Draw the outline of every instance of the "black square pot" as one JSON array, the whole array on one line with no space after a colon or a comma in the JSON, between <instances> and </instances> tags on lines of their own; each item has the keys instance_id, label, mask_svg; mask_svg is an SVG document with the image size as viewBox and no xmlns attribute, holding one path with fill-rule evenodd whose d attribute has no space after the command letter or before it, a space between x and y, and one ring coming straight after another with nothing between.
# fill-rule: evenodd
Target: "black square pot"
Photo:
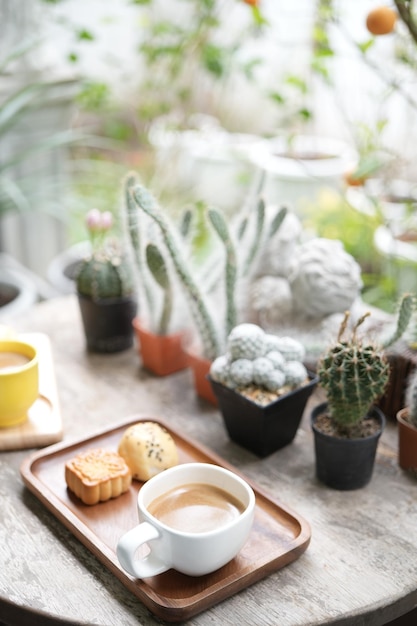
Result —
<instances>
[{"instance_id":1,"label":"black square pot","mask_svg":"<svg viewBox=\"0 0 417 626\"><path fill-rule=\"evenodd\" d=\"M260 457L265 457L292 442L300 424L306 404L318 381L316 376L309 373L310 382L306 385L284 395L268 405L261 406L231 389L209 378L218 402L219 408L223 417L225 426L231 440L246 448Z\"/></svg>"}]
</instances>

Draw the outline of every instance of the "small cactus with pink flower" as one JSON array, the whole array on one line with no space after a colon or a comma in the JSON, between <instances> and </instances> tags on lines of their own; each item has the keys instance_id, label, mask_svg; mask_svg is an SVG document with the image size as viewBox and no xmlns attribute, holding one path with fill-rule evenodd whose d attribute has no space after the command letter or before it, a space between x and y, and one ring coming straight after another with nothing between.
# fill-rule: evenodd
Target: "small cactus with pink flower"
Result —
<instances>
[{"instance_id":1,"label":"small cactus with pink flower","mask_svg":"<svg viewBox=\"0 0 417 626\"><path fill-rule=\"evenodd\" d=\"M132 270L129 262L120 246L119 241L108 236L113 226L113 215L107 211L101 212L97 209L92 209L87 213L85 221L92 247L91 255L83 261L78 271L76 278L77 291L84 296L88 296L96 300L129 296L134 292Z\"/></svg>"}]
</instances>

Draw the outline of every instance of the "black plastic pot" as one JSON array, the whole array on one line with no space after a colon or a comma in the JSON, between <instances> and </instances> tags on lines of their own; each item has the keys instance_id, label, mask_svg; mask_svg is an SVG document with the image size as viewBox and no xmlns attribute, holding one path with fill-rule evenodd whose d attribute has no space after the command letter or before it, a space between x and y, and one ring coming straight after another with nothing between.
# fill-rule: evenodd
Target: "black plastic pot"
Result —
<instances>
[{"instance_id":1,"label":"black plastic pot","mask_svg":"<svg viewBox=\"0 0 417 626\"><path fill-rule=\"evenodd\" d=\"M378 442L385 426L385 417L382 411L377 407L373 407L367 416L375 418L380 422L380 428L378 432L368 437L352 439L335 437L329 435L318 430L315 424L318 415L326 411L328 403L322 403L313 409L311 416L311 424L314 436L316 467L316 477L327 486L339 490L354 490L366 486L372 478Z\"/></svg>"},{"instance_id":2,"label":"black plastic pot","mask_svg":"<svg viewBox=\"0 0 417 626\"><path fill-rule=\"evenodd\" d=\"M267 406L261 406L233 390L209 378L214 393L218 401L218 405L223 417L225 426L230 438L235 442L259 456L264 457L287 445L293 441L301 421L306 404L317 383L317 377L309 373L310 383L282 396Z\"/></svg>"},{"instance_id":3,"label":"black plastic pot","mask_svg":"<svg viewBox=\"0 0 417 626\"><path fill-rule=\"evenodd\" d=\"M88 351L103 353L112 353L122 351L132 347L134 340L134 334L132 323L137 311L137 303L135 297L128 297L116 299L110 298L97 301L77 293Z\"/></svg>"}]
</instances>

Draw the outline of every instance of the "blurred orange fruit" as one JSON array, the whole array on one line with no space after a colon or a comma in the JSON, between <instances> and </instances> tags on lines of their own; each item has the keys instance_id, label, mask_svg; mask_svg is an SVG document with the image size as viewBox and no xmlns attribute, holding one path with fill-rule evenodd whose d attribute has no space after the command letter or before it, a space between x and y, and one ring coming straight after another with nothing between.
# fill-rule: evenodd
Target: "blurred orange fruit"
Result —
<instances>
[{"instance_id":1,"label":"blurred orange fruit","mask_svg":"<svg viewBox=\"0 0 417 626\"><path fill-rule=\"evenodd\" d=\"M370 33L374 35L383 35L391 33L393 31L397 18L397 12L391 8L386 6L381 6L369 12L366 21L366 26Z\"/></svg>"},{"instance_id":2,"label":"blurred orange fruit","mask_svg":"<svg viewBox=\"0 0 417 626\"><path fill-rule=\"evenodd\" d=\"M346 184L350 186L363 186L366 181L366 177L357 177L354 172L346 172L344 175L344 179Z\"/></svg>"}]
</instances>

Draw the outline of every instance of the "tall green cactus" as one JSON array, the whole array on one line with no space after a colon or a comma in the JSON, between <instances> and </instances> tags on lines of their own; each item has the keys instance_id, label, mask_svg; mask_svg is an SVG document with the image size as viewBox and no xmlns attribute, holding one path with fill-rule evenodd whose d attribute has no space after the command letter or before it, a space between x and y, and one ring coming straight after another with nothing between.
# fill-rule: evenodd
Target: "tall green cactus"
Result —
<instances>
[{"instance_id":1,"label":"tall green cactus","mask_svg":"<svg viewBox=\"0 0 417 626\"><path fill-rule=\"evenodd\" d=\"M236 297L235 296L237 276L237 264L235 248L229 232L227 224L222 214L213 208L208 210L208 216L210 221L225 247L226 254L225 271L226 310L225 335L226 338L237 323Z\"/></svg>"},{"instance_id":2,"label":"tall green cactus","mask_svg":"<svg viewBox=\"0 0 417 626\"><path fill-rule=\"evenodd\" d=\"M191 313L203 345L204 356L210 360L218 356L225 344L226 338L238 321L237 316L236 293L238 280L247 278L263 243L274 235L281 225L287 212L285 208L280 209L274 217L269 227L269 231L265 234L265 204L262 199L258 199L255 207L254 232L249 232L250 243L240 248L248 252L243 262L238 259L243 256L242 251L238 257L233 238L228 224L220 211L210 207L203 217L211 224L212 229L220 240L224 250L224 262L219 262L220 257L216 254L206 258L199 272L205 276L199 279L182 253L173 227L151 193L143 186L135 183L131 175L126 184L128 219L132 242L137 260L141 258L140 239L138 232L138 208L153 220L158 226L167 250L171 258L173 267L188 298ZM225 296L225 322L219 330L205 298L219 284L222 272L224 276ZM191 220L197 215L187 212L182 220L178 234L183 237L182 244L189 244ZM204 285L204 292L199 288L200 284ZM197 217L201 219L202 215L198 212ZM196 208L201 210L201 205Z\"/></svg>"},{"instance_id":3,"label":"tall green cactus","mask_svg":"<svg viewBox=\"0 0 417 626\"><path fill-rule=\"evenodd\" d=\"M183 257L173 234L170 223L158 206L156 201L150 192L144 187L136 184L132 191L132 195L139 208L153 220L158 226L167 249L173 262L173 266L182 285L189 298L191 312L201 338L205 357L212 360L220 353L220 343L213 320L211 316L205 299Z\"/></svg>"},{"instance_id":4,"label":"tall green cactus","mask_svg":"<svg viewBox=\"0 0 417 626\"><path fill-rule=\"evenodd\" d=\"M349 313L345 314L336 342L320 360L318 366L318 373L321 386L325 389L331 417L340 430L350 435L366 415L371 407L385 391L389 379L390 369L384 350L402 336L408 325L413 309L413 295L405 294L402 299L398 313L396 329L389 339L380 345L365 338L361 340L357 335L357 330L369 315L368 313L361 317L356 323L349 339L342 340L347 328Z\"/></svg>"},{"instance_id":5,"label":"tall green cactus","mask_svg":"<svg viewBox=\"0 0 417 626\"><path fill-rule=\"evenodd\" d=\"M159 322L157 328L157 334L166 335L168 331L170 319L172 314L173 302L173 291L167 267L163 255L155 244L149 243L146 248L146 258L149 269L155 280L163 290L163 300Z\"/></svg>"},{"instance_id":6,"label":"tall green cactus","mask_svg":"<svg viewBox=\"0 0 417 626\"><path fill-rule=\"evenodd\" d=\"M138 183L138 178L135 172L130 172L125 176L124 187L124 204L127 216L127 227L133 251L133 255L136 266L139 279L139 287L145 297L149 318L153 319L155 316L155 302L154 293L146 272L145 263L143 256L141 230L139 221L140 217L137 210L137 206L132 196L132 191Z\"/></svg>"},{"instance_id":7,"label":"tall green cactus","mask_svg":"<svg viewBox=\"0 0 417 626\"><path fill-rule=\"evenodd\" d=\"M417 428L417 371L414 371L412 374L407 387L406 396L406 405L408 408L408 417L410 422L413 426Z\"/></svg>"}]
</instances>

